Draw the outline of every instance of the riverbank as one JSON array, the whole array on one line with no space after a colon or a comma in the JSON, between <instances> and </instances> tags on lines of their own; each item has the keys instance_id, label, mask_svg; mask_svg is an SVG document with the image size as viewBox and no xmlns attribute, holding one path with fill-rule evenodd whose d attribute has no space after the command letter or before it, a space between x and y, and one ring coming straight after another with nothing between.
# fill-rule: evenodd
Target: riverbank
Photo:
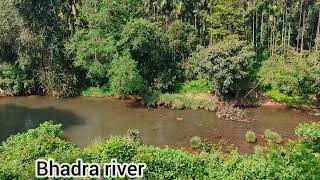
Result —
<instances>
[{"instance_id":1,"label":"riverbank","mask_svg":"<svg viewBox=\"0 0 320 180\"><path fill-rule=\"evenodd\" d=\"M305 97L297 96L291 97L293 96L288 96L277 91L271 90L273 91L268 91L264 93L260 93L259 98L261 102L262 106L272 106L276 105L285 106L291 109L300 111L306 113L316 116L320 116L320 108L314 104L316 104L316 99L313 97Z\"/></svg>"},{"instance_id":2,"label":"riverbank","mask_svg":"<svg viewBox=\"0 0 320 180\"><path fill-rule=\"evenodd\" d=\"M217 100L209 93L200 93L202 92L197 93L193 92L175 93L169 94L171 93L149 92L140 96L118 96L111 92L108 88L103 88L91 87L81 92L82 96L89 97L93 97L102 98L111 97L120 99L124 99L128 100L128 99L136 101L149 108L165 107L173 109L181 110L186 109L190 109L194 110L203 109L210 111L215 111L217 108Z\"/></svg>"},{"instance_id":3,"label":"riverbank","mask_svg":"<svg viewBox=\"0 0 320 180\"><path fill-rule=\"evenodd\" d=\"M98 88L92 87L83 91L80 96L96 98L117 99L133 101L141 104L148 108L154 108L163 107L180 110L186 109L197 110L202 109L215 112L218 109L219 103L218 99L212 94L208 92L206 93L202 92L182 93L148 93L144 95L140 96L137 95L123 96L116 95L107 88ZM296 110L316 116L320 116L320 111L319 107L315 106L315 100L311 98L295 97L287 96L276 91L269 91L265 92L252 92L249 96L244 99L229 101L227 102L241 108L245 109L250 108L254 108L266 106L284 106L291 109ZM0 89L0 96L4 97L7 96L4 91Z\"/></svg>"}]
</instances>

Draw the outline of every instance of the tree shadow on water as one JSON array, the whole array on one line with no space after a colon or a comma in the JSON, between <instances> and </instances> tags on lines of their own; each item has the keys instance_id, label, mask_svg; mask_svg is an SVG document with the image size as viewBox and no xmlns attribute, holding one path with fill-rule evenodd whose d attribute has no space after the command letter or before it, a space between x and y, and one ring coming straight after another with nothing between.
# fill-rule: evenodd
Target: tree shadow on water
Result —
<instances>
[{"instance_id":1,"label":"tree shadow on water","mask_svg":"<svg viewBox=\"0 0 320 180\"><path fill-rule=\"evenodd\" d=\"M55 123L63 125L63 130L70 126L84 123L84 119L69 111L65 111L60 109L57 109L52 107L35 109L17 105L13 104L8 104L6 105L0 105L0 144L12 135L14 135L21 132L25 132L29 129L35 128L39 126L43 122L51 120Z\"/></svg>"}]
</instances>

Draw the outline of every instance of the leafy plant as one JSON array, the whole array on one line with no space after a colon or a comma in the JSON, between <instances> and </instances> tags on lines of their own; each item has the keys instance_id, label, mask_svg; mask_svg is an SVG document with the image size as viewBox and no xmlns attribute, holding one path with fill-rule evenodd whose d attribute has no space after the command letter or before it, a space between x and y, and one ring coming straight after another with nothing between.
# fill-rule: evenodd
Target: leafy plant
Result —
<instances>
[{"instance_id":1,"label":"leafy plant","mask_svg":"<svg viewBox=\"0 0 320 180\"><path fill-rule=\"evenodd\" d=\"M184 83L179 92L184 93L206 93L210 92L213 88L212 88L210 83L209 81L204 79L199 79L201 80L195 80Z\"/></svg>"},{"instance_id":2,"label":"leafy plant","mask_svg":"<svg viewBox=\"0 0 320 180\"><path fill-rule=\"evenodd\" d=\"M319 152L320 150L320 123L302 123L304 124L299 124L299 125L295 130L295 134L302 138L304 142L308 145L309 145L317 152Z\"/></svg>"},{"instance_id":3,"label":"leafy plant","mask_svg":"<svg viewBox=\"0 0 320 180\"><path fill-rule=\"evenodd\" d=\"M133 60L128 52L122 56L118 58L113 60L110 71L111 76L110 83L111 90L116 94L121 95L128 95L137 94L141 93L146 90L146 87L145 82L139 71L137 67L137 63Z\"/></svg>"},{"instance_id":4,"label":"leafy plant","mask_svg":"<svg viewBox=\"0 0 320 180\"><path fill-rule=\"evenodd\" d=\"M157 93L148 93L150 94L145 94L142 99L143 104L154 107L161 106L172 107L170 108L177 109L183 109L185 108L194 110L203 109L210 111L215 111L216 109L216 102L208 97L209 96L199 97L193 97L187 96L183 94L171 94L165 93L167 94Z\"/></svg>"},{"instance_id":5,"label":"leafy plant","mask_svg":"<svg viewBox=\"0 0 320 180\"><path fill-rule=\"evenodd\" d=\"M235 36L230 36L224 40L206 48L201 47L195 52L191 56L188 60L186 67L187 77L191 79L205 79L209 80L211 85L217 93L223 97L234 97L249 84L249 79L252 65L255 63L254 56L254 52L251 46L245 42L239 40L239 37Z\"/></svg>"},{"instance_id":6,"label":"leafy plant","mask_svg":"<svg viewBox=\"0 0 320 180\"><path fill-rule=\"evenodd\" d=\"M199 149L201 147L202 141L200 137L195 136L191 138L190 141L191 147L195 149Z\"/></svg>"},{"instance_id":7,"label":"leafy plant","mask_svg":"<svg viewBox=\"0 0 320 180\"><path fill-rule=\"evenodd\" d=\"M111 92L110 87L106 86L102 86L104 87L90 87L84 90L82 93L83 96L89 96L100 97L111 96L115 93Z\"/></svg>"},{"instance_id":8,"label":"leafy plant","mask_svg":"<svg viewBox=\"0 0 320 180\"><path fill-rule=\"evenodd\" d=\"M256 135L254 131L250 130L248 132L247 130L245 137L247 142L251 143L255 143L257 139L256 140Z\"/></svg>"},{"instance_id":9,"label":"leafy plant","mask_svg":"<svg viewBox=\"0 0 320 180\"><path fill-rule=\"evenodd\" d=\"M264 134L265 138L269 141L267 142L274 143L282 143L282 139L281 135L269 129L266 129L264 132Z\"/></svg>"}]
</instances>

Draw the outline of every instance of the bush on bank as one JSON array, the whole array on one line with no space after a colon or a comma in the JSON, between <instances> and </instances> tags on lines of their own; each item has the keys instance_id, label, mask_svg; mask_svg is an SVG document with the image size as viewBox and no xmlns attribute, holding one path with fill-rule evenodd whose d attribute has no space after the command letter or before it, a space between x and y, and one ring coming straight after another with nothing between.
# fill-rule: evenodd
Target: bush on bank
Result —
<instances>
[{"instance_id":1,"label":"bush on bank","mask_svg":"<svg viewBox=\"0 0 320 180\"><path fill-rule=\"evenodd\" d=\"M73 163L77 158L81 158L86 162L98 162L102 163L109 162L111 158L116 158L121 162L144 162L148 165L145 174L145 179L271 179L275 178L282 179L320 179L320 163L319 152L311 146L304 145L305 143L298 141L290 143L281 147L271 144L269 146L262 148L254 154L248 154L242 155L235 151L228 154L216 150L209 153L203 152L199 154L166 148L161 148L141 145L124 137L112 137L102 143L93 144L87 148L81 149L66 141L60 139L61 131L61 126L50 123L43 123L39 128L20 134L11 137L3 143L0 152L0 179L6 180L15 179L34 179L34 163L37 158L54 158L57 162L61 162Z\"/></svg>"},{"instance_id":2,"label":"bush on bank","mask_svg":"<svg viewBox=\"0 0 320 180\"><path fill-rule=\"evenodd\" d=\"M151 93L143 96L142 101L142 103L146 105L147 106L156 107L161 106L170 107L173 109L190 109L194 110L203 109L211 111L215 111L217 107L217 105L215 101L207 97L203 98L203 97L200 98L188 96L183 94L171 94L165 93L167 94L155 93Z\"/></svg>"}]
</instances>

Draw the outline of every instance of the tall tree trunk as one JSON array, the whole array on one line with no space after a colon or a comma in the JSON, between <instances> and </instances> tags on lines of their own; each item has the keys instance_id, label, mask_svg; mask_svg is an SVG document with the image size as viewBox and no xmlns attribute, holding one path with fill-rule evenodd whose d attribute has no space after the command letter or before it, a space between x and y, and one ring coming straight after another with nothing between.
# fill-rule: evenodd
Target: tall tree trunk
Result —
<instances>
[{"instance_id":1,"label":"tall tree trunk","mask_svg":"<svg viewBox=\"0 0 320 180\"><path fill-rule=\"evenodd\" d=\"M255 44L255 15L253 11L252 18L252 42L254 46ZM253 7L255 7L255 0L254 1Z\"/></svg>"},{"instance_id":2,"label":"tall tree trunk","mask_svg":"<svg viewBox=\"0 0 320 180\"><path fill-rule=\"evenodd\" d=\"M318 22L317 29L316 38L315 45L315 49L318 50L319 42L320 44L320 11L319 9Z\"/></svg>"},{"instance_id":3,"label":"tall tree trunk","mask_svg":"<svg viewBox=\"0 0 320 180\"><path fill-rule=\"evenodd\" d=\"M195 22L194 26L196 30L197 31L198 31L197 26L197 14L195 12L194 17L194 24Z\"/></svg>"},{"instance_id":4,"label":"tall tree trunk","mask_svg":"<svg viewBox=\"0 0 320 180\"><path fill-rule=\"evenodd\" d=\"M287 44L288 48L290 48L291 36L291 31L292 31L291 27L291 23L289 22L288 36L288 46Z\"/></svg>"},{"instance_id":5,"label":"tall tree trunk","mask_svg":"<svg viewBox=\"0 0 320 180\"><path fill-rule=\"evenodd\" d=\"M169 22L168 12L166 12L165 18L165 22L166 30L168 30L168 20Z\"/></svg>"},{"instance_id":6,"label":"tall tree trunk","mask_svg":"<svg viewBox=\"0 0 320 180\"><path fill-rule=\"evenodd\" d=\"M72 5L72 14L74 17L74 21L71 22L72 29L72 33L75 33L76 29L75 27L75 23L77 16L76 1L77 0L73 0Z\"/></svg>"},{"instance_id":7,"label":"tall tree trunk","mask_svg":"<svg viewBox=\"0 0 320 180\"><path fill-rule=\"evenodd\" d=\"M303 15L303 21L302 19L303 22L301 32L301 42L300 49L300 53L303 53L304 44L304 40L305 28L305 14L306 14L304 10Z\"/></svg>"},{"instance_id":8,"label":"tall tree trunk","mask_svg":"<svg viewBox=\"0 0 320 180\"><path fill-rule=\"evenodd\" d=\"M302 14L303 0L301 0L300 3L300 9L299 22L297 40L296 47L296 51L299 51L300 35L301 27Z\"/></svg>"},{"instance_id":9,"label":"tall tree trunk","mask_svg":"<svg viewBox=\"0 0 320 180\"><path fill-rule=\"evenodd\" d=\"M255 41L256 43L255 44L256 50L258 46L258 14L256 9L255 11L255 22L256 26L255 24L256 32ZM256 53L257 55L257 50Z\"/></svg>"},{"instance_id":10,"label":"tall tree trunk","mask_svg":"<svg viewBox=\"0 0 320 180\"><path fill-rule=\"evenodd\" d=\"M260 44L263 44L263 37L264 23L264 15L262 10L261 15L261 21L260 36Z\"/></svg>"},{"instance_id":11,"label":"tall tree trunk","mask_svg":"<svg viewBox=\"0 0 320 180\"><path fill-rule=\"evenodd\" d=\"M284 33L285 25L285 15L284 11L285 11L283 6L281 10L282 16L282 23L281 38L281 45L282 49L284 45L284 41L285 31Z\"/></svg>"}]
</instances>

